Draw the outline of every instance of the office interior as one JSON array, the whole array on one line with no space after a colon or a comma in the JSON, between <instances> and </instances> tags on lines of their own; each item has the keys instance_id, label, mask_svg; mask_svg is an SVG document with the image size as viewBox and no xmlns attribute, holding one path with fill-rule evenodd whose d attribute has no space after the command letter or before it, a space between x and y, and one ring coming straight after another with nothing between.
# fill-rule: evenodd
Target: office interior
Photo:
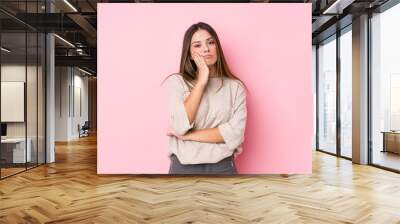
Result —
<instances>
[{"instance_id":1,"label":"office interior","mask_svg":"<svg viewBox=\"0 0 400 224\"><path fill-rule=\"evenodd\" d=\"M96 31L86 18L95 23L96 14L84 17L80 15L60 15L71 10L70 5L62 1L5 1L0 2L0 15L1 71L0 75L1 85L1 133L0 158L0 178L3 179L41 165L55 162L55 143L73 141L92 133L96 133L96 46ZM90 34L73 21L81 20L92 29ZM79 9L88 12L94 11L90 5Z\"/></svg>"},{"instance_id":2,"label":"office interior","mask_svg":"<svg viewBox=\"0 0 400 224\"><path fill-rule=\"evenodd\" d=\"M355 1L344 9L344 14L338 19L335 30L332 26L319 34L313 33L313 61L316 110L315 149L324 152L362 164L367 164L396 172L400 171L399 140L400 123L399 114L400 110L399 73L399 67L395 56L399 49L397 39L400 35L395 25L400 21L400 7L395 1L379 2L359 2ZM358 12L360 4L367 8L363 11ZM313 24L314 31L316 22L323 19L319 18ZM347 10L349 15L344 15Z\"/></svg>"},{"instance_id":3,"label":"office interior","mask_svg":"<svg viewBox=\"0 0 400 224\"><path fill-rule=\"evenodd\" d=\"M1 54L0 58L1 108L0 183L7 185L7 181L22 176L28 178L32 170L57 167L58 156L64 158L80 149L79 142L89 140L96 142L97 122L96 114L97 90L97 38L97 3L130 3L134 4L149 3L167 4L175 1L58 0L1 0L0 5L0 38ZM368 168L368 175L384 173L391 176L400 174L400 65L398 61L400 49L400 32L398 28L400 21L400 3L396 0L295 0L291 1L277 0L231 1L256 4L271 3L308 3L312 5L312 42L309 47L312 52L312 69L314 101L314 131L312 152L314 163L322 156L329 156L337 161L319 166L317 171L338 169L338 164L349 162L350 166L345 166L350 174L359 169L359 165ZM62 151L68 144L73 145L66 151ZM196 1L210 3L223 1ZM330 173L339 177L340 173ZM95 151L90 157L96 157Z\"/></svg>"}]
</instances>

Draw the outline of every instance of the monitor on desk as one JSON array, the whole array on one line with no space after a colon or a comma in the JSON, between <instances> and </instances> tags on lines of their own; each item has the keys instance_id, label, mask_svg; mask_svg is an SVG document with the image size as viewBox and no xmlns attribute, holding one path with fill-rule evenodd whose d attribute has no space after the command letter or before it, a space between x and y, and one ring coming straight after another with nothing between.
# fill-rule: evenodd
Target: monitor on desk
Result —
<instances>
[{"instance_id":1,"label":"monitor on desk","mask_svg":"<svg viewBox=\"0 0 400 224\"><path fill-rule=\"evenodd\" d=\"M4 138L7 136L7 124L5 123L1 123L1 137Z\"/></svg>"}]
</instances>

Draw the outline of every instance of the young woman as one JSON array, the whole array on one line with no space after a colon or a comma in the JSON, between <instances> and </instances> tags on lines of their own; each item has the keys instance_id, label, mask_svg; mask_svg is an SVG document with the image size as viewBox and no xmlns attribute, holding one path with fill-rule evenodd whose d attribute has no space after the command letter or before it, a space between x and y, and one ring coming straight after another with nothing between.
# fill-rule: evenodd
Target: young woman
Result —
<instances>
[{"instance_id":1,"label":"young woman","mask_svg":"<svg viewBox=\"0 0 400 224\"><path fill-rule=\"evenodd\" d=\"M241 153L241 144L243 143L247 116L245 87L242 81L232 74L226 62L217 34L211 26L203 22L199 22L189 27L184 36L179 73L169 75L165 81L166 86L169 116L169 129L166 134L169 136L168 149L171 161L169 174L237 174L235 165L234 156Z\"/></svg>"}]
</instances>

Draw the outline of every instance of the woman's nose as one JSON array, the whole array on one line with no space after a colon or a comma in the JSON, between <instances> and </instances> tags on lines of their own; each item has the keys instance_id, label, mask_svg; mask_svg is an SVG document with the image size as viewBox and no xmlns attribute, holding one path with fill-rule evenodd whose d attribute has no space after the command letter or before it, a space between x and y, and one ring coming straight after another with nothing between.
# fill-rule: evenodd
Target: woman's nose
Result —
<instances>
[{"instance_id":1,"label":"woman's nose","mask_svg":"<svg viewBox=\"0 0 400 224\"><path fill-rule=\"evenodd\" d=\"M209 50L209 46L206 45L203 50L204 52L208 52Z\"/></svg>"}]
</instances>

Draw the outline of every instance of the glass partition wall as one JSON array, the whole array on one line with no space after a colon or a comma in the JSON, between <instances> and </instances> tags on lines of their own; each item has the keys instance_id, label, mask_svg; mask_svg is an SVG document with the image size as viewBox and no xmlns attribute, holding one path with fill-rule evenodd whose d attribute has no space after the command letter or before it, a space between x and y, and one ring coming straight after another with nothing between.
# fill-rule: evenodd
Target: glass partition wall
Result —
<instances>
[{"instance_id":1,"label":"glass partition wall","mask_svg":"<svg viewBox=\"0 0 400 224\"><path fill-rule=\"evenodd\" d=\"M369 17L368 35L369 43L369 87L368 97L369 117L368 125L369 141L368 164L400 173L400 65L398 61L400 49L400 34L398 30L398 21L400 21L400 4L395 1L389 1L375 10ZM352 157L352 29L350 25L318 44L316 52L317 107L317 121L316 146L317 150L325 152L349 159Z\"/></svg>"},{"instance_id":2,"label":"glass partition wall","mask_svg":"<svg viewBox=\"0 0 400 224\"><path fill-rule=\"evenodd\" d=\"M0 36L1 54L0 58L1 104L0 108L1 128L0 161L0 178L2 179L15 174L45 163L45 54L45 34L17 19L17 17L26 12L35 13L43 10L43 1L36 1L32 2L24 1L19 1L18 8L22 11L14 16L3 11L0 11ZM5 3L0 3L0 6Z\"/></svg>"},{"instance_id":3,"label":"glass partition wall","mask_svg":"<svg viewBox=\"0 0 400 224\"><path fill-rule=\"evenodd\" d=\"M318 79L318 94L318 125L318 149L334 154L336 154L336 75L336 36L334 35L323 42L319 44L317 51L318 57Z\"/></svg>"},{"instance_id":4,"label":"glass partition wall","mask_svg":"<svg viewBox=\"0 0 400 224\"><path fill-rule=\"evenodd\" d=\"M349 159L352 157L352 150L351 146L352 140L352 83L352 45L351 24L323 41L317 45L316 52L316 62L317 108L317 142L316 146L317 150Z\"/></svg>"},{"instance_id":5,"label":"glass partition wall","mask_svg":"<svg viewBox=\"0 0 400 224\"><path fill-rule=\"evenodd\" d=\"M370 102L371 106L370 117L371 124L370 129L371 146L370 153L371 164L384 168L400 172L400 65L399 61L400 43L400 35L398 27L398 23L400 20L400 3L382 12L374 14L371 19L371 97Z\"/></svg>"},{"instance_id":6,"label":"glass partition wall","mask_svg":"<svg viewBox=\"0 0 400 224\"><path fill-rule=\"evenodd\" d=\"M340 80L340 118L340 145L341 143L340 152L341 156L349 158L352 158L352 31L352 26L350 25L341 31L340 42L339 56Z\"/></svg>"}]
</instances>

